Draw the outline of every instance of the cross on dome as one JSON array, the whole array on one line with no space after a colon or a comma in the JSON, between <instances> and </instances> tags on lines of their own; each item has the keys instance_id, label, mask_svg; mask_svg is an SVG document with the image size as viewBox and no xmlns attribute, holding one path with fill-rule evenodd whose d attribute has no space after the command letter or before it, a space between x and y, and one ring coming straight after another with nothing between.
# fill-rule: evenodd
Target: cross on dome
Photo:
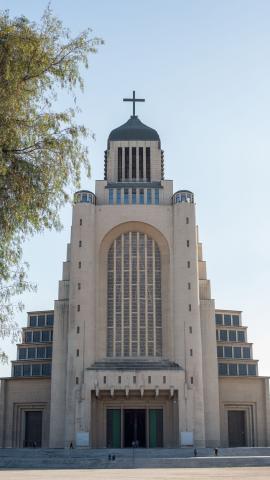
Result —
<instances>
[{"instance_id":1,"label":"cross on dome","mask_svg":"<svg viewBox=\"0 0 270 480\"><path fill-rule=\"evenodd\" d=\"M135 91L133 91L133 97L131 98L123 98L123 102L124 101L132 102L133 104L133 116L135 116L135 103L138 102L145 102L145 99L141 99L135 98Z\"/></svg>"}]
</instances>

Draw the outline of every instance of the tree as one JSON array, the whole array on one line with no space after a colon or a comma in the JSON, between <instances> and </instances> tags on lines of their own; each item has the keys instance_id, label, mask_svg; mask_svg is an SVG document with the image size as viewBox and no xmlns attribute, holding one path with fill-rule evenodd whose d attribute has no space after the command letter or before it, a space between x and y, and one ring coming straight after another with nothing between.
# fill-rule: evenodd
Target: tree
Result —
<instances>
[{"instance_id":1,"label":"tree","mask_svg":"<svg viewBox=\"0 0 270 480\"><path fill-rule=\"evenodd\" d=\"M91 175L87 149L83 142L88 133L83 125L77 125L75 116L78 111L76 100L76 90L83 89L83 80L79 70L81 66L88 67L88 55L96 53L98 45L104 42L98 38L91 38L91 29L86 30L73 39L60 20L56 18L49 7L45 10L39 25L23 17L11 19L8 11L0 12L0 97L1 101L0 118L0 337L17 334L17 325L13 320L14 308L21 308L21 304L13 305L12 297L34 287L27 280L27 265L22 263L22 244L27 235L32 235L45 229L60 228L59 209L69 198L70 187L79 187L81 166L86 167L87 175ZM54 111L57 97L61 90L71 94L72 106L64 111ZM0 349L0 360L5 358L4 352Z\"/></svg>"}]
</instances>

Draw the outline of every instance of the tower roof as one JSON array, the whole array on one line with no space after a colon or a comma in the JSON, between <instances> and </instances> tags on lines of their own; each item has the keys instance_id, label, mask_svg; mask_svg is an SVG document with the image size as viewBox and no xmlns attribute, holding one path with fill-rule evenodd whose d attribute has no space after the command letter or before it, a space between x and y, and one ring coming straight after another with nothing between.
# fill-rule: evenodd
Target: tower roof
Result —
<instances>
[{"instance_id":1,"label":"tower roof","mask_svg":"<svg viewBox=\"0 0 270 480\"><path fill-rule=\"evenodd\" d=\"M155 141L160 141L159 135L158 135L157 131L147 126L141 122L137 116L133 115L127 122L116 129L112 130L108 138L108 141L126 141L139 140L146 141L144 140Z\"/></svg>"}]
</instances>

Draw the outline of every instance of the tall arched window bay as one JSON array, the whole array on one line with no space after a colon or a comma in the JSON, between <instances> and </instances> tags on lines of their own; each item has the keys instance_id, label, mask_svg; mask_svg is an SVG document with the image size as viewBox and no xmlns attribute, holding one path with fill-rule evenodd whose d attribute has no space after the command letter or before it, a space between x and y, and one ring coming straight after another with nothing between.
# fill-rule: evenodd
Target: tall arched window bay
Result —
<instances>
[{"instance_id":1,"label":"tall arched window bay","mask_svg":"<svg viewBox=\"0 0 270 480\"><path fill-rule=\"evenodd\" d=\"M120 235L112 244L108 253L108 263L107 280L108 284L107 299L107 356L112 357L145 357L162 355L162 324L161 301L161 260L159 247L153 239L144 233L136 232L128 232Z\"/></svg>"}]
</instances>

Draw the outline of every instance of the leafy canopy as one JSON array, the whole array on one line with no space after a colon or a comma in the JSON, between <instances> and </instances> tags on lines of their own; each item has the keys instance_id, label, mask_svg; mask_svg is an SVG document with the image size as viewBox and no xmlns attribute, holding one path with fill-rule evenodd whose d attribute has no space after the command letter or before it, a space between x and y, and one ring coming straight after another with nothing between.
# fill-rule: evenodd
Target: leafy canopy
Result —
<instances>
[{"instance_id":1,"label":"leafy canopy","mask_svg":"<svg viewBox=\"0 0 270 480\"><path fill-rule=\"evenodd\" d=\"M88 135L85 127L76 123L75 116L78 110L76 103L76 90L83 89L83 82L80 72L80 66L88 67L88 55L96 53L98 45L104 43L100 38L92 38L90 28L72 39L70 33L52 13L49 6L45 11L39 24L30 21L24 17L12 19L7 11L0 13L0 98L1 102L0 115L0 338L15 332L15 324L11 322L14 311L12 296L32 287L27 281L25 265L21 264L22 252L21 245L26 235L52 228L60 228L59 209L68 199L68 190L69 186L79 187L81 165L85 167L88 175L91 175L87 149L82 140ZM60 112L54 111L57 96L62 90L72 95L72 107Z\"/></svg>"}]
</instances>

